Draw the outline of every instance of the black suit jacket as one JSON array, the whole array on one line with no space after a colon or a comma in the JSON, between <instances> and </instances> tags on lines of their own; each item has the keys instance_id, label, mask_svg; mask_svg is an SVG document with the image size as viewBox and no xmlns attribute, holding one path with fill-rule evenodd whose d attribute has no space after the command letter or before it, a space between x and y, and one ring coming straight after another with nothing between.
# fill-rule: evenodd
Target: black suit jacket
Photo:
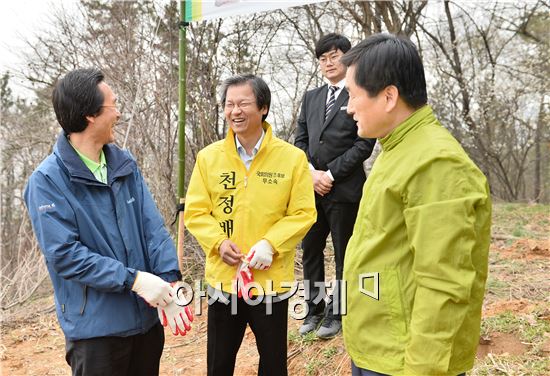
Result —
<instances>
[{"instance_id":1,"label":"black suit jacket","mask_svg":"<svg viewBox=\"0 0 550 376\"><path fill-rule=\"evenodd\" d=\"M366 178L362 163L371 155L376 139L363 139L358 137L356 122L346 112L349 95L345 87L340 93L335 104L325 120L324 116L328 90L327 84L323 86L306 92L303 98L300 115L298 121L295 142L296 146L304 150L310 163L318 170L330 170L334 178L333 186L330 192L322 198L339 202L359 202L361 198L362 188ZM316 193L316 200L322 199Z\"/></svg>"}]
</instances>

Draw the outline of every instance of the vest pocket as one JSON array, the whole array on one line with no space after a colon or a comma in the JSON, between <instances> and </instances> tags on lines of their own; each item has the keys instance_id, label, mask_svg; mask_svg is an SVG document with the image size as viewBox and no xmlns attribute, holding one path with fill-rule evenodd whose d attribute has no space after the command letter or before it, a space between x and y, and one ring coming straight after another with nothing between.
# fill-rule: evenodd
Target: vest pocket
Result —
<instances>
[{"instance_id":1,"label":"vest pocket","mask_svg":"<svg viewBox=\"0 0 550 376\"><path fill-rule=\"evenodd\" d=\"M408 330L407 319L403 305L402 292L402 287L400 282L400 278L398 270L386 270L381 273L382 277L380 283L381 297L391 317L390 330L393 335L399 342L403 341L408 334Z\"/></svg>"},{"instance_id":2,"label":"vest pocket","mask_svg":"<svg viewBox=\"0 0 550 376\"><path fill-rule=\"evenodd\" d=\"M84 285L83 288L83 300L80 311L80 315L83 315L87 301L87 285Z\"/></svg>"},{"instance_id":3,"label":"vest pocket","mask_svg":"<svg viewBox=\"0 0 550 376\"><path fill-rule=\"evenodd\" d=\"M83 316L86 308L87 302L87 297L88 293L86 285L82 285L78 283L73 283L69 286L65 286L62 288L63 296L62 300L59 301L61 311L64 317L68 320L73 316L73 320L78 316Z\"/></svg>"}]
</instances>

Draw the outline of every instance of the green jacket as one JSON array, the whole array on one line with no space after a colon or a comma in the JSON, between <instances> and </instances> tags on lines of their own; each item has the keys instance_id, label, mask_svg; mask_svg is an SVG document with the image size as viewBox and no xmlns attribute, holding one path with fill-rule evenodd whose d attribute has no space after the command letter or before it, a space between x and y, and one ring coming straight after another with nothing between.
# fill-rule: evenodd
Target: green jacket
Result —
<instances>
[{"instance_id":1,"label":"green jacket","mask_svg":"<svg viewBox=\"0 0 550 376\"><path fill-rule=\"evenodd\" d=\"M472 368L479 339L481 312L488 266L488 252L490 241L491 202L488 185L485 177L447 130L442 127L427 105L415 112L391 133L380 141L383 151L377 159L364 187L359 211L352 236L347 247L344 265L344 278L347 282L347 315L343 317L343 325L345 345L353 361L358 367L392 375L457 375Z\"/></svg>"}]
</instances>

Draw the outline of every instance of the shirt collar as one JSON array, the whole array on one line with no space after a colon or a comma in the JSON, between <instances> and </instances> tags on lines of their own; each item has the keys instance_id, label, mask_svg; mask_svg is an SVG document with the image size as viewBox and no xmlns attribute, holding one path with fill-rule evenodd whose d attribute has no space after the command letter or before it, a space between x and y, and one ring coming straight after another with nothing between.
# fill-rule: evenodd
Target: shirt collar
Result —
<instances>
[{"instance_id":1,"label":"shirt collar","mask_svg":"<svg viewBox=\"0 0 550 376\"><path fill-rule=\"evenodd\" d=\"M99 168L107 167L106 166L106 160L105 155L103 150L101 150L99 163L96 162L87 157L83 154L69 141L69 142L80 158L92 173L98 169Z\"/></svg>"},{"instance_id":2,"label":"shirt collar","mask_svg":"<svg viewBox=\"0 0 550 376\"><path fill-rule=\"evenodd\" d=\"M334 85L328 81L327 88L331 86L336 86L338 87L337 91L339 91L345 87L345 78Z\"/></svg>"},{"instance_id":3,"label":"shirt collar","mask_svg":"<svg viewBox=\"0 0 550 376\"><path fill-rule=\"evenodd\" d=\"M262 127L262 132L261 136L256 144L253 149L252 156L256 155L259 149L265 135L265 131ZM246 151L238 139L237 135L235 135L235 141L237 149L237 151L241 154L246 154Z\"/></svg>"}]
</instances>

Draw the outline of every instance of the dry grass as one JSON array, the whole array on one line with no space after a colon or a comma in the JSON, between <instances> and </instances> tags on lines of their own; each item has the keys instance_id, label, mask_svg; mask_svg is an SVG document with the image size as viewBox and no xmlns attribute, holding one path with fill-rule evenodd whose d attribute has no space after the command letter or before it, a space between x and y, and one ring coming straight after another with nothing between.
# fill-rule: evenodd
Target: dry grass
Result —
<instances>
[{"instance_id":1,"label":"dry grass","mask_svg":"<svg viewBox=\"0 0 550 376\"><path fill-rule=\"evenodd\" d=\"M493 233L503 235L494 239L490 251L490 272L483 309L482 342L474 368L468 375L528 375L541 376L550 374L549 358L550 354L550 281L550 249L548 235L550 231L550 206L510 204L496 204L494 208L494 220ZM1 325L0 357L5 375L69 375L70 371L64 360L64 341L53 311L53 300L48 278L45 283L27 300L2 313ZM350 360L345 350L341 336L327 341L319 340L312 335L301 337L298 332L301 321L289 319L289 375L308 376L350 375ZM193 329L185 338L174 337L168 332L161 368L161 375L203 375L206 362L206 314L196 317ZM256 374L258 358L253 334L247 329L237 360L236 375ZM202 261L195 256L196 249L192 249L186 260L186 275L201 278L203 267ZM327 252L328 277L334 275L332 250L329 245ZM301 277L301 264L297 263L297 277ZM300 250L297 255L297 261L301 259Z\"/></svg>"}]
</instances>

